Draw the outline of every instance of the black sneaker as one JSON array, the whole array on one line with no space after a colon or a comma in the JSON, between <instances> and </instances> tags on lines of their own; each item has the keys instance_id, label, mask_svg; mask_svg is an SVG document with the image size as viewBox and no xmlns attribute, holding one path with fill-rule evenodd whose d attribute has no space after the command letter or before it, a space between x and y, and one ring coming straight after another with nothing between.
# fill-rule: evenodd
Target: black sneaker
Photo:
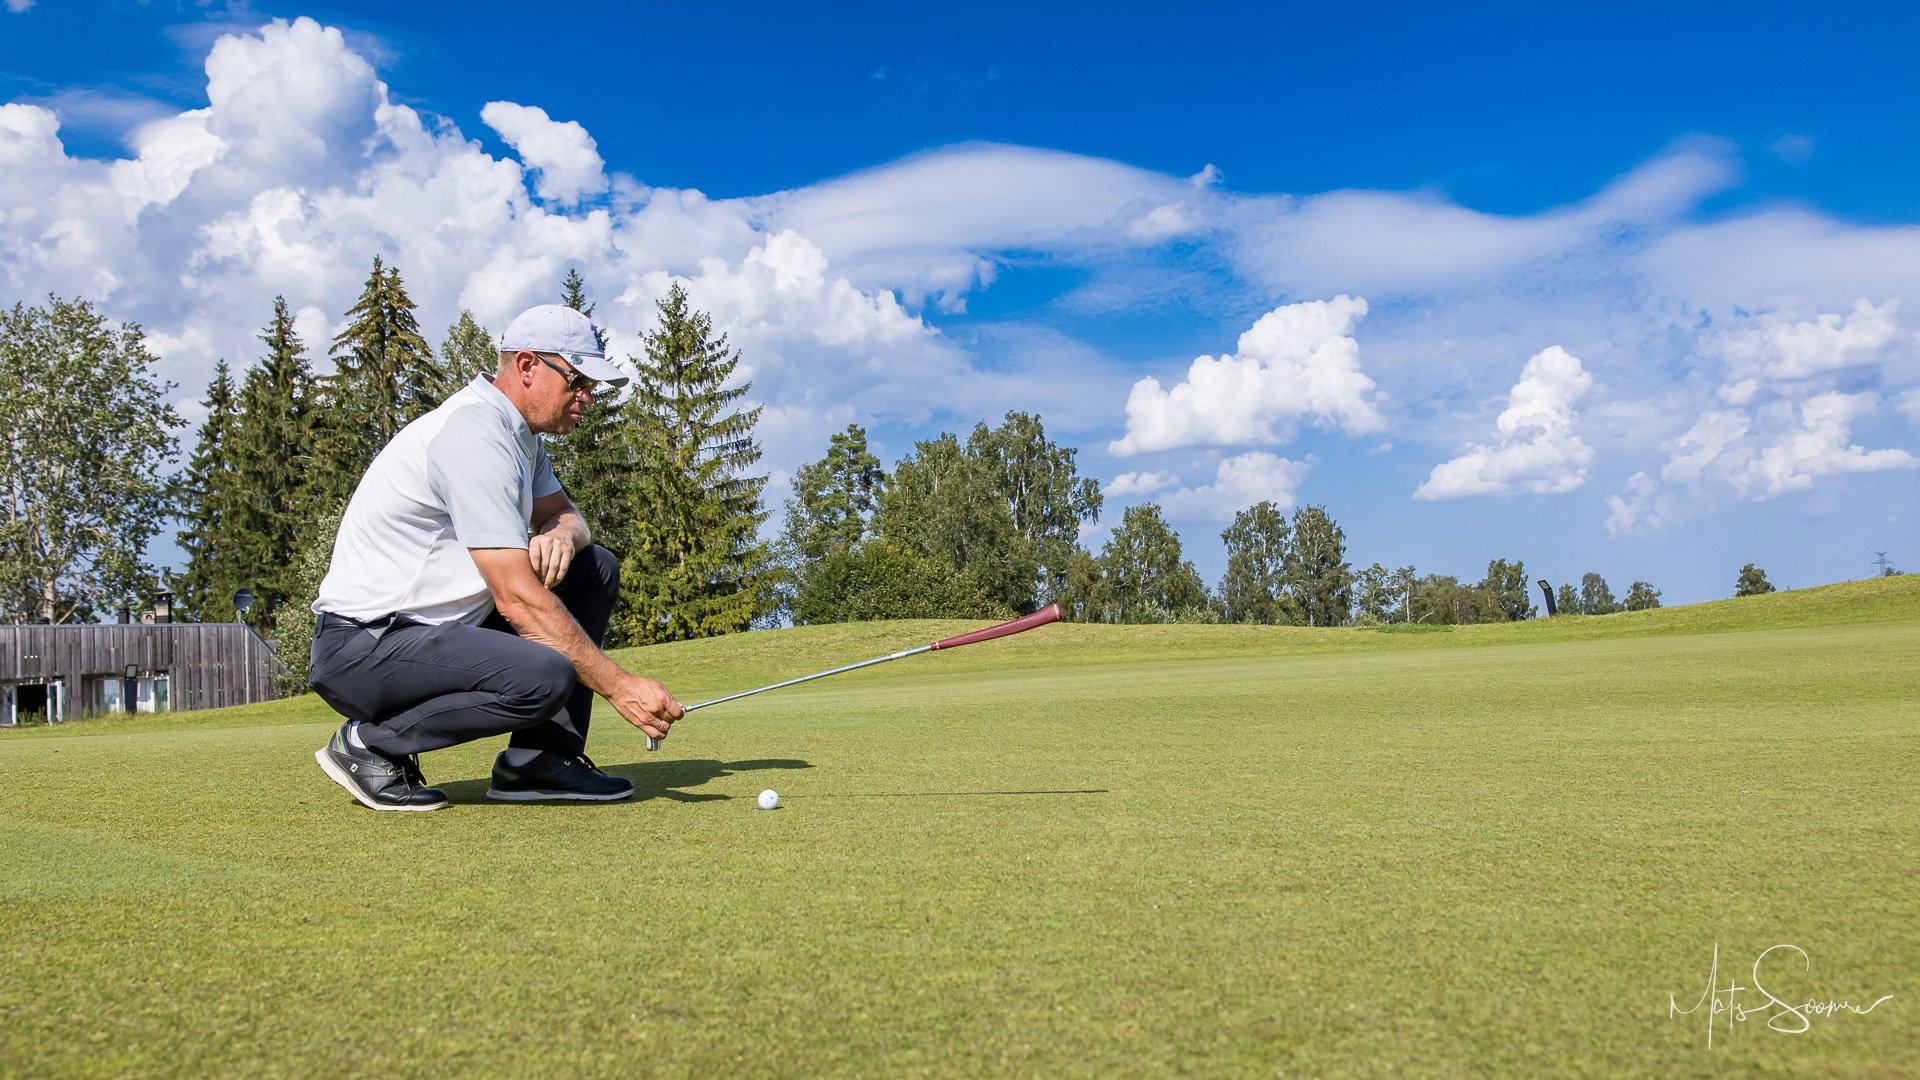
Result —
<instances>
[{"instance_id":1,"label":"black sneaker","mask_svg":"<svg viewBox=\"0 0 1920 1080\"><path fill-rule=\"evenodd\" d=\"M632 781L603 773L585 754L565 755L552 751L542 751L530 762L517 768L507 765L504 752L495 759L487 798L498 801L538 801L561 800L586 801L615 801L629 797L633 791Z\"/></svg>"},{"instance_id":2,"label":"black sneaker","mask_svg":"<svg viewBox=\"0 0 1920 1080\"><path fill-rule=\"evenodd\" d=\"M441 809L448 804L447 796L439 789L427 786L415 756L390 758L373 750L354 746L346 737L350 726L344 723L326 745L315 753L315 759L330 778L347 790L358 802L374 810L393 811L424 811Z\"/></svg>"}]
</instances>

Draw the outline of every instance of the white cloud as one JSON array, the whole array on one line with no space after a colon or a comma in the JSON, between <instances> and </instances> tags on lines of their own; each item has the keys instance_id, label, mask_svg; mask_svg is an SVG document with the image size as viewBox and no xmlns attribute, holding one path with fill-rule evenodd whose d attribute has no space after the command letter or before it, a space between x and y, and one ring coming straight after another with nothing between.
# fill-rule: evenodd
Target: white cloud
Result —
<instances>
[{"instance_id":1,"label":"white cloud","mask_svg":"<svg viewBox=\"0 0 1920 1080\"><path fill-rule=\"evenodd\" d=\"M1563 493L1583 486L1594 452L1575 432L1574 404L1590 389L1593 380L1579 360L1556 344L1530 358L1509 395L1509 405L1497 418L1494 445L1471 445L1464 454L1436 466L1413 497L1425 500L1517 492Z\"/></svg>"},{"instance_id":2,"label":"white cloud","mask_svg":"<svg viewBox=\"0 0 1920 1080\"><path fill-rule=\"evenodd\" d=\"M536 171L535 192L542 198L567 203L602 193L608 186L603 160L592 137L575 121L558 122L551 119L544 109L496 100L484 106L480 118L514 148L528 168Z\"/></svg>"},{"instance_id":3,"label":"white cloud","mask_svg":"<svg viewBox=\"0 0 1920 1080\"><path fill-rule=\"evenodd\" d=\"M1057 151L979 144L945 148L792 191L720 200L610 172L589 132L528 105L495 101L482 115L512 151L400 104L378 77L366 40L306 19L208 31L206 107L154 116L150 100L81 91L0 106L0 294L7 300L85 295L113 317L142 322L182 400L200 393L218 356L244 366L277 293L291 302L317 365L376 254L402 270L430 341L466 307L495 330L526 304L552 300L567 269L583 271L618 350L634 351L667 284L681 280L742 352L770 425L768 469L791 469L851 417L898 443L1019 408L1079 436L1090 471L1177 497L1204 514L1258 488L1290 495L1303 464L1243 453L1209 484L1181 489L1163 461L1136 462L1131 481L1108 457L1196 447L1273 448L1313 426L1380 446L1390 418L1394 445L1459 447L1488 436L1449 428L1504 395L1513 421L1421 486L1428 490L1556 490L1586 473L1641 477L1620 489L1620 529L1710 514L1717 500L1771 498L1858 471L1912 467L1897 443L1920 419L1920 348L1897 320L1920 293L1920 227L1849 224L1803 208L1701 211L1702 201L1738 182L1740 163L1726 146L1694 142L1633 169L1589 198L1532 215L1482 214L1434 192L1344 191L1300 195L1226 192L1213 165L1188 178ZM1227 357L1201 356L1168 387L1074 335L1219 324L1267 310ZM1575 421L1547 392L1524 408L1506 361L1540 341L1556 341L1610 395ZM1073 284L1005 321L941 319L1014 274ZM108 129L128 147L119 161L68 155ZM1364 314L1368 338L1364 370L1352 331ZM1342 470L1387 465L1354 453ZM1207 344L1174 346L1183 362ZM774 441L801 457L776 460Z\"/></svg>"},{"instance_id":4,"label":"white cloud","mask_svg":"<svg viewBox=\"0 0 1920 1080\"><path fill-rule=\"evenodd\" d=\"M1913 423L1920 424L1920 387L1906 391L1895 400L1895 407Z\"/></svg>"},{"instance_id":5,"label":"white cloud","mask_svg":"<svg viewBox=\"0 0 1920 1080\"><path fill-rule=\"evenodd\" d=\"M1189 203L1197 194L1180 180L1113 162L1054 151L976 143L942 150L805 188L748 200L753 213L771 229L791 228L808 237L860 287L885 286L899 291L908 303L941 303L994 280L993 255L1013 251L1059 251L1111 241L1112 226L1122 227L1157 205Z\"/></svg>"},{"instance_id":6,"label":"white cloud","mask_svg":"<svg viewBox=\"0 0 1920 1080\"><path fill-rule=\"evenodd\" d=\"M1267 313L1239 339L1237 354L1195 358L1184 381L1165 391L1153 376L1134 384L1126 402L1127 434L1109 446L1119 456L1201 445L1225 446L1284 443L1294 438L1298 422L1306 419L1356 435L1385 429L1385 419L1374 409L1374 382L1361 371L1358 344L1350 335L1367 310L1365 299L1345 297L1287 305Z\"/></svg>"},{"instance_id":7,"label":"white cloud","mask_svg":"<svg viewBox=\"0 0 1920 1080\"><path fill-rule=\"evenodd\" d=\"M1625 492L1610 495L1606 501L1610 512L1603 526L1610 536L1654 533L1688 519L1691 505L1680 493L1671 488L1662 486L1645 472L1637 472L1628 479Z\"/></svg>"},{"instance_id":8,"label":"white cloud","mask_svg":"<svg viewBox=\"0 0 1920 1080\"><path fill-rule=\"evenodd\" d=\"M9 12L17 14L23 13L29 10L34 6L35 0L5 0L5 6Z\"/></svg>"},{"instance_id":9,"label":"white cloud","mask_svg":"<svg viewBox=\"0 0 1920 1080\"><path fill-rule=\"evenodd\" d=\"M1711 464L1720 458L1727 448L1746 436L1750 427L1748 415L1741 410L1717 410L1703 413L1690 429L1665 446L1672 455L1660 474L1662 480L1670 483L1689 484L1697 483Z\"/></svg>"},{"instance_id":10,"label":"white cloud","mask_svg":"<svg viewBox=\"0 0 1920 1080\"><path fill-rule=\"evenodd\" d=\"M1708 509L1719 498L1758 502L1813 488L1818 480L1834 475L1920 468L1920 458L1899 448L1867 449L1854 441L1853 425L1877 411L1882 398L1872 392L1849 394L1830 391L1813 395L1804 401L1776 400L1754 410L1714 410L1704 413L1688 431L1664 445L1670 454L1657 483L1643 471L1629 479L1626 492L1609 497L1608 532L1615 535L1651 532Z\"/></svg>"},{"instance_id":11,"label":"white cloud","mask_svg":"<svg viewBox=\"0 0 1920 1080\"><path fill-rule=\"evenodd\" d=\"M1432 194L1347 190L1306 197L1259 197L1235 200L1235 258L1245 272L1289 294L1359 293L1382 300L1472 288L1505 287L1530 291L1567 277L1584 289L1617 274L1618 248L1637 246L1650 227L1660 225L1731 183L1736 172L1723 152L1699 149L1660 158L1639 167L1583 203L1521 218L1473 211Z\"/></svg>"},{"instance_id":12,"label":"white cloud","mask_svg":"<svg viewBox=\"0 0 1920 1080\"><path fill-rule=\"evenodd\" d=\"M1881 360L1889 348L1913 338L1897 324L1898 300L1890 299L1877 306L1859 298L1848 314L1824 313L1810 320L1794 321L1778 316L1761 317L1740 328L1712 335L1703 342L1703 351L1727 363L1732 382L1728 399L1749 398L1754 387L1746 384L1755 378L1773 381L1803 379Z\"/></svg>"},{"instance_id":13,"label":"white cloud","mask_svg":"<svg viewBox=\"0 0 1920 1080\"><path fill-rule=\"evenodd\" d=\"M1785 402L1767 411L1775 434L1758 445L1741 446L1733 455L1723 451L1716 464L1724 462L1724 472L1736 491L1745 498L1764 499L1812 487L1816 478L1833 474L1915 468L1920 461L1902 449L1867 450L1851 441L1853 422L1878 408L1879 395L1829 392L1811 397L1795 410Z\"/></svg>"},{"instance_id":14,"label":"white cloud","mask_svg":"<svg viewBox=\"0 0 1920 1080\"><path fill-rule=\"evenodd\" d=\"M1149 493L1167 488L1178 482L1178 477L1170 473L1149 471L1145 472L1128 471L1120 474L1103 486L1103 495L1114 498Z\"/></svg>"},{"instance_id":15,"label":"white cloud","mask_svg":"<svg viewBox=\"0 0 1920 1080\"><path fill-rule=\"evenodd\" d=\"M1125 233L1130 239L1147 244L1156 243L1198 230L1200 225L1185 204L1167 203L1159 205L1142 215L1136 217L1125 226Z\"/></svg>"},{"instance_id":16,"label":"white cloud","mask_svg":"<svg viewBox=\"0 0 1920 1080\"><path fill-rule=\"evenodd\" d=\"M1296 461L1262 451L1255 451L1222 459L1217 466L1214 482L1209 485L1179 489L1157 500L1173 519L1227 520L1240 510L1263 501L1271 501L1283 511L1296 505L1298 488L1314 464L1314 460Z\"/></svg>"}]
</instances>

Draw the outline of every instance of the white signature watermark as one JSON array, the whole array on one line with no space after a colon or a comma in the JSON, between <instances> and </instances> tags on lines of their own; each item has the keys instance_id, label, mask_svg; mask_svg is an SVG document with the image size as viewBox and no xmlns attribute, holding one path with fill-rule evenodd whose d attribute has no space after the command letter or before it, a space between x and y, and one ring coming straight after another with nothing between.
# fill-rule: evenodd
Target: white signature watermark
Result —
<instances>
[{"instance_id":1,"label":"white signature watermark","mask_svg":"<svg viewBox=\"0 0 1920 1080\"><path fill-rule=\"evenodd\" d=\"M1775 945L1760 953L1752 967L1749 985L1741 985L1731 976L1723 988L1720 984L1718 947L1716 943L1706 988L1691 1007L1681 1008L1671 993L1669 1019L1707 1009L1707 1046L1711 1049L1716 1024L1724 1017L1729 1031L1734 1023L1763 1019L1767 1029L1784 1034L1803 1034L1811 1030L1814 1018L1828 1019L1842 1012L1865 1016L1894 995L1884 995L1864 1006L1847 1001L1810 999L1797 1003L1790 1003L1766 989L1762 982L1762 967L1773 953L1785 951L1799 956L1801 973L1811 972L1811 959L1804 950L1789 944Z\"/></svg>"}]
</instances>

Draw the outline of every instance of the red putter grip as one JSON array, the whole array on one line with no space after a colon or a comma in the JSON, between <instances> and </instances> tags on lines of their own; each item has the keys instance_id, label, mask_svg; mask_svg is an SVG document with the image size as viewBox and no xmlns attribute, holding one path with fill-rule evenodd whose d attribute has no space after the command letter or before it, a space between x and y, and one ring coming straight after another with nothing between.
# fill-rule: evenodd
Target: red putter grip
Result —
<instances>
[{"instance_id":1,"label":"red putter grip","mask_svg":"<svg viewBox=\"0 0 1920 1080\"><path fill-rule=\"evenodd\" d=\"M1062 612L1057 602L1024 617L1002 624L932 643L930 647L934 651L966 645L1019 633L1062 619Z\"/></svg>"}]
</instances>

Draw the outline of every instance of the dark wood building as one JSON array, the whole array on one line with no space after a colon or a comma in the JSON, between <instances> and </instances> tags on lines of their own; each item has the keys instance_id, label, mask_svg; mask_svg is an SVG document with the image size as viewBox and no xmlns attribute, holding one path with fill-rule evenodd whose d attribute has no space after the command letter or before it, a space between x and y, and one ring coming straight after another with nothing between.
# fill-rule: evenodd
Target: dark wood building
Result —
<instances>
[{"instance_id":1,"label":"dark wood building","mask_svg":"<svg viewBox=\"0 0 1920 1080\"><path fill-rule=\"evenodd\" d=\"M207 624L155 622L100 625L0 625L0 724L70 719L105 712L148 712L210 708L269 700L275 675L284 670L268 644L243 623Z\"/></svg>"}]
</instances>

